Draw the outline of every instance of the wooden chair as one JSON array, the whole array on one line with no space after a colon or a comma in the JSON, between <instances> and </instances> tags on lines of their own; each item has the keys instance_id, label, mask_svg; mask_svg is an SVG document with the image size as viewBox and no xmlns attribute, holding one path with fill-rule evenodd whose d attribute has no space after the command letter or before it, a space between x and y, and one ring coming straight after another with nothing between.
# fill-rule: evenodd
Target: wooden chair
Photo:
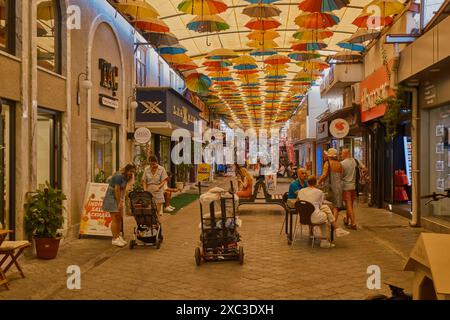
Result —
<instances>
[{"instance_id":1,"label":"wooden chair","mask_svg":"<svg viewBox=\"0 0 450 320\"><path fill-rule=\"evenodd\" d=\"M300 200L296 202L296 207L297 215L295 224L294 235L292 241L292 245L294 244L297 232L297 227L300 226L300 238L302 238L302 225L307 225L309 228L309 236L312 237L312 248L314 247L315 239L316 239L313 230L314 226L320 226L326 222L319 224L313 224L311 221L311 217L315 210L315 207L309 202Z\"/></svg>"},{"instance_id":2,"label":"wooden chair","mask_svg":"<svg viewBox=\"0 0 450 320\"><path fill-rule=\"evenodd\" d=\"M12 231L2 230L4 231L0 231L0 258L1 256L0 265L0 285L5 286L9 291L8 281L6 277L6 273L12 266L14 264L20 273L22 278L25 278L23 271L18 262L18 258L22 255L23 251L31 246L31 243L28 241L4 241L8 233L12 233ZM6 264L9 256L10 261ZM7 266L3 267L4 263Z\"/></svg>"}]
</instances>

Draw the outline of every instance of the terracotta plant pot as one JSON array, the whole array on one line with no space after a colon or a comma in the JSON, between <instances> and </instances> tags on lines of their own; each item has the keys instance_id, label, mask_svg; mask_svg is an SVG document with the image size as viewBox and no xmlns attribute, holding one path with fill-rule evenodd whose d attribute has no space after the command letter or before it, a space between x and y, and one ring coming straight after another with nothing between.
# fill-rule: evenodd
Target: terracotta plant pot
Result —
<instances>
[{"instance_id":1,"label":"terracotta plant pot","mask_svg":"<svg viewBox=\"0 0 450 320\"><path fill-rule=\"evenodd\" d=\"M61 238L60 237L56 238L43 238L35 237L36 254L39 259L54 259L57 255Z\"/></svg>"}]
</instances>

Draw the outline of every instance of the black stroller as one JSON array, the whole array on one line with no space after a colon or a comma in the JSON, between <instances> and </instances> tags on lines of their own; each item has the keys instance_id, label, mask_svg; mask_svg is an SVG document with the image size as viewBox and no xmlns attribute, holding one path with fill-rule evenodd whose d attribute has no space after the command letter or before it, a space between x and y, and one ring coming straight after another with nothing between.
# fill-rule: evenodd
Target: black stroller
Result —
<instances>
[{"instance_id":1,"label":"black stroller","mask_svg":"<svg viewBox=\"0 0 450 320\"><path fill-rule=\"evenodd\" d=\"M151 193L146 191L142 192L130 192L129 196L130 200L132 214L134 217L137 225L134 229L134 235L133 240L130 241L129 246L131 250L136 246L154 246L159 250L163 238L161 232L161 224L158 218L156 205Z\"/></svg>"},{"instance_id":2,"label":"black stroller","mask_svg":"<svg viewBox=\"0 0 450 320\"><path fill-rule=\"evenodd\" d=\"M235 204L235 198L232 181L231 188L228 196L221 196L220 201L221 213L221 217L216 219L214 202L210 202L210 213L209 217L204 217L202 205L200 202L201 226L201 232L200 239L202 246L195 249L195 260L197 265L200 265L202 260L205 262L213 261L232 260L238 260L242 265L244 261L244 252L243 247L238 245L240 241L240 236L238 232L237 227ZM232 215L227 215L227 202L232 201ZM201 184L200 181L198 185L201 196Z\"/></svg>"}]
</instances>

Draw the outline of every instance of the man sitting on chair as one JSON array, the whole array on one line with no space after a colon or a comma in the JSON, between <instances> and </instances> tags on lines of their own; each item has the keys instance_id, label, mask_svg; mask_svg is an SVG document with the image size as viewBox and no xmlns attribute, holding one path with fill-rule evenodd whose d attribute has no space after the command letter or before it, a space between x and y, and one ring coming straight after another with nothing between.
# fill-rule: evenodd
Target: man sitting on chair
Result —
<instances>
[{"instance_id":1,"label":"man sitting on chair","mask_svg":"<svg viewBox=\"0 0 450 320\"><path fill-rule=\"evenodd\" d=\"M317 179L314 175L310 175L308 179L308 187L302 189L298 192L297 199L309 202L315 207L315 211L311 217L311 222L315 224L320 224L321 237L330 233L327 226L332 225L336 233L336 237L341 237L349 234L349 232L341 228L336 224L335 219L331 210L327 205L324 205L325 195L322 190L317 188ZM330 248L335 246L327 238L321 241L320 247L324 248Z\"/></svg>"},{"instance_id":2,"label":"man sitting on chair","mask_svg":"<svg viewBox=\"0 0 450 320\"><path fill-rule=\"evenodd\" d=\"M292 208L295 208L295 204L297 197L298 192L302 189L307 187L308 185L307 180L306 182L307 176L307 172L305 168L299 168L297 172L297 176L298 178L293 181L290 185L289 187L288 198L288 206Z\"/></svg>"}]
</instances>

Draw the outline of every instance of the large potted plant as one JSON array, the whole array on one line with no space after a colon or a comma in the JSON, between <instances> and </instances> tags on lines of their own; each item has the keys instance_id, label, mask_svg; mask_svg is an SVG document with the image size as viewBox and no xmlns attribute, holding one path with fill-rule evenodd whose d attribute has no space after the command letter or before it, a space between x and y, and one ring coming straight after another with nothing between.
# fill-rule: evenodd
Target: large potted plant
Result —
<instances>
[{"instance_id":1,"label":"large potted plant","mask_svg":"<svg viewBox=\"0 0 450 320\"><path fill-rule=\"evenodd\" d=\"M67 199L64 193L60 189L52 188L47 181L46 186L43 190L28 193L28 201L25 206L25 217L24 219L26 231L34 237L37 257L43 259L54 259L58 252L61 236L57 231L63 227L64 220L63 211L65 209L62 202Z\"/></svg>"}]
</instances>

